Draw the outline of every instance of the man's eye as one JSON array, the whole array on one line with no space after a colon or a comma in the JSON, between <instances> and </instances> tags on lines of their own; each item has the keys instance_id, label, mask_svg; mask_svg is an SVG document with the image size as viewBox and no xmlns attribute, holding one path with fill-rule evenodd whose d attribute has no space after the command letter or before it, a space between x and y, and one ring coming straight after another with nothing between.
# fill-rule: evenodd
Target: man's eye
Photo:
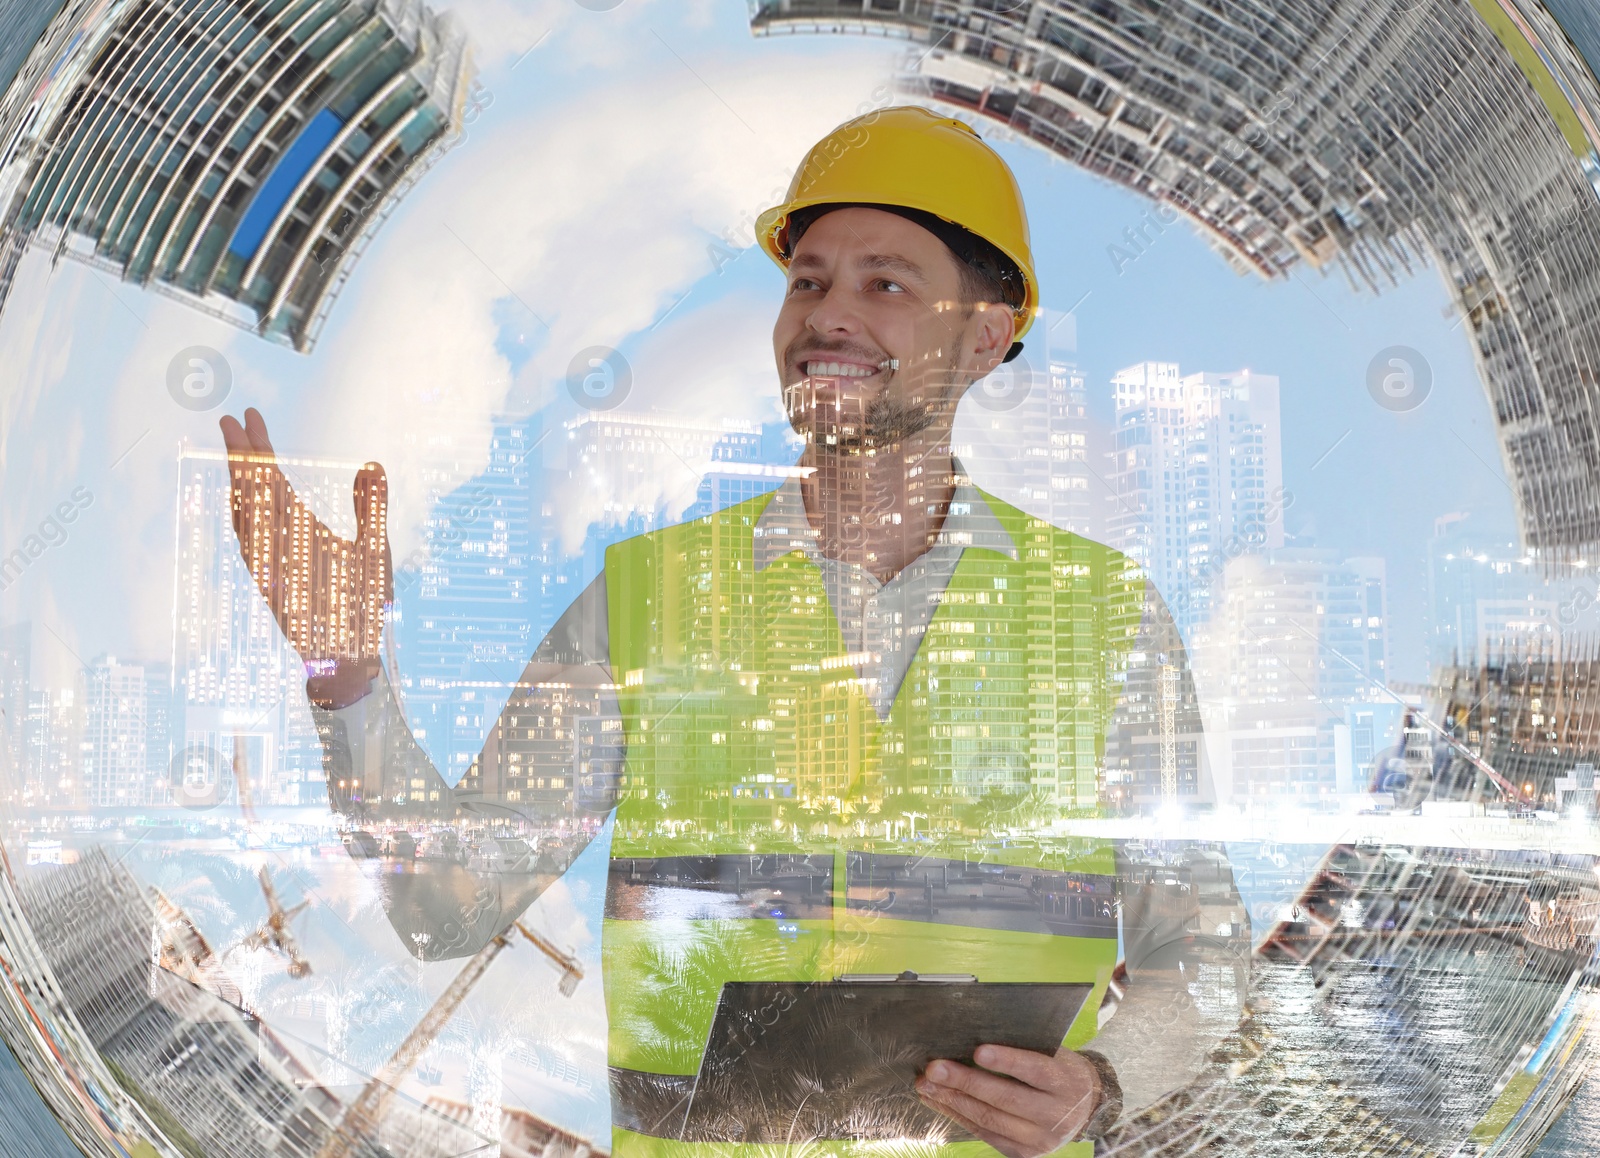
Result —
<instances>
[{"instance_id":1,"label":"man's eye","mask_svg":"<svg viewBox=\"0 0 1600 1158\"><path fill-rule=\"evenodd\" d=\"M818 285L815 280L805 277L797 277L791 281L789 289L790 293L805 292L817 289Z\"/></svg>"},{"instance_id":2,"label":"man's eye","mask_svg":"<svg viewBox=\"0 0 1600 1158\"><path fill-rule=\"evenodd\" d=\"M889 279L878 279L874 284L874 288L894 293L901 293L906 292L904 286L899 283Z\"/></svg>"}]
</instances>

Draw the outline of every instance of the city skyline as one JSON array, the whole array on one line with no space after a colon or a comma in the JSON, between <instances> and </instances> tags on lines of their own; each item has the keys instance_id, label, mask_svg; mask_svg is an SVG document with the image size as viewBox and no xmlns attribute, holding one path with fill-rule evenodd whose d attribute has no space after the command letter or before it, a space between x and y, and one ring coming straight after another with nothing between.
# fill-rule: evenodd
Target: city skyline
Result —
<instances>
[{"instance_id":1,"label":"city skyline","mask_svg":"<svg viewBox=\"0 0 1600 1158\"><path fill-rule=\"evenodd\" d=\"M1186 635L1209 618L1214 606L1214 592L1229 562L1243 553L1265 552L1284 545L1283 513L1290 499L1283 487L1278 378L1269 374L1200 372L1182 375L1177 364L1148 362L1117 372L1111 383L1117 415L1108 481L1111 491L1108 541L1147 566Z\"/></svg>"},{"instance_id":2,"label":"city skyline","mask_svg":"<svg viewBox=\"0 0 1600 1158\"><path fill-rule=\"evenodd\" d=\"M463 719L464 738L483 733L494 712L496 698L503 699L520 662L511 652L527 649L542 626L547 625L580 587L584 578L598 568L599 556L607 544L629 530L640 531L660 522L663 513L641 508L631 517L634 521L588 537L579 559L566 550L571 530L561 524L570 524L575 508L571 502L563 502L584 488L581 472L562 467L541 476L540 488L528 496L528 507L540 513L529 520L534 526L527 548L540 592L531 609L519 622L507 621L508 636L489 649L463 650L450 642L450 613L435 607L429 619L439 637L431 652L438 657L433 666L445 672L454 691L445 691L439 677L419 673L409 677L411 686L401 690L417 697L417 715L435 718L418 726L430 745L435 737L442 747L437 754L453 776L464 773L469 741L459 744L452 740L457 718ZM1047 311L1041 330L1045 337L1034 336L1024 360L1036 368L1030 372L1037 376L1067 375L1063 382L1075 379L1085 384L1075 417L1086 420L1081 431L1070 429L1061 414L1052 417L1033 413L1041 396L1057 399L1052 405L1073 407L1070 390L1040 396L1037 391L1029 394L1011 423L1005 411L970 405L965 410L978 419L968 427L982 432L984 426L992 427L990 448L1002 456L1014 445L1018 431L1028 434L1031 447L1036 433L1052 444L1044 453L1037 453L1004 464L1005 469L997 476L983 476L1010 488L1007 495L1025 508L1043 514L1056 524L1074 527L1074 519L1081 520L1090 534L1105 537L1102 522L1107 509L1097 501L1096 488L1103 491L1107 480L1097 477L1103 468L1096 456L1102 453L1088 444L1104 431L1107 409L1114 415L1114 406L1106 406L1106 393L1098 388L1107 357L1103 326L1091 326L1088 357L1100 369L1087 370L1075 356L1063 361L1056 347L1068 348L1076 356L1078 315L1094 306L1080 303L1070 315ZM457 515L449 515L438 510L437 497L477 461L477 443L470 432L473 420L467 415L451 462L438 470L436 482L425 463L418 470L396 471L391 478L401 486L414 485L426 496L429 513L417 520L425 539L436 532L431 524L439 518L459 519L459 512L474 510L474 499L463 482L454 489ZM781 481L782 474L767 473L775 468L770 463L742 463L730 458L699 480L701 492L683 511L712 510L722 502L750 496ZM1118 266L1118 278L1143 278L1147 274L1160 277L1159 269L1168 257L1190 258L1179 250L1190 254L1203 248L1192 237L1168 237L1162 230L1140 227L1145 249L1137 253L1134 266ZM1316 510L1315 495L1294 487L1298 506L1285 512L1281 520L1287 540L1297 544L1323 543L1340 535L1329 536L1315 524L1331 514L1325 503ZM1425 651L1403 636L1432 610L1418 607L1425 616L1386 616L1386 624L1396 622L1403 638L1389 640L1389 668L1417 674L1415 658ZM1416 598L1417 585L1396 580L1409 572L1406 559L1385 549L1391 601ZM700 280L712 284L719 292L734 292L753 281L750 263L725 268L718 264L716 273ZM631 401L619 416L642 407L641 413L653 413L669 424L681 420L661 396L642 388L637 407ZM527 418L532 439L542 431L566 426L563 406L536 408ZM1037 154L1016 151L1016 146L1002 139L999 147L1011 151L1022 177L1036 186L1042 171ZM124 641L107 641L107 646L89 646L89 652L109 651L118 655L152 655L150 648L128 647ZM412 636L409 652L420 659L429 649L420 640L421 620L413 614L405 625ZM695 472L683 470L683 464L665 459L665 469L656 473L684 479L684 485L693 490ZM514 351L509 327L503 325L499 333L514 367L527 354ZM321 513L331 512L336 525L347 502L340 495L331 496ZM1204 359L1198 365L1247 366L1262 359ZM1039 223L1043 235L1059 245L1059 232L1047 218ZM715 297L696 312L680 311L692 319L721 308ZM1067 515L1061 501L1088 501L1076 514ZM1313 470L1328 454L1338 450L1344 435L1313 460ZM972 447L974 467L982 466L984 446ZM464 542L485 548L499 549L486 539L481 543L469 535ZM1083 465L1061 468L1061 463L1081 453ZM740 418L747 430L770 424ZM483 678L475 681L462 671L463 663ZM1289 412L1298 412L1307 398L1299 397ZM1336 308L1342 315L1350 307L1338 298ZM1343 546L1345 554L1364 555L1372 549L1352 551ZM727 275L726 290L712 281ZM1287 467L1290 474L1305 470L1302 465ZM49 640L43 645L47 653L57 650ZM416 510L415 502L402 506L408 513ZM590 493L603 489L588 480ZM1279 359L1270 357L1266 362L1276 369ZM485 661L498 670L490 676ZM421 563L413 570L422 579ZM580 411L576 419L591 422ZM1081 437L1085 445L1075 445L1073 439ZM426 451L420 447L413 453L425 456ZM678 499L671 500L672 509L678 509ZM428 564L437 577L438 565ZM428 689L421 686L424 680L432 681ZM412 593L420 598L420 585ZM430 580L429 591L438 594ZM1163 360L1172 356L1161 350ZM1051 432L1053 423L1062 429ZM480 645L486 638L479 632ZM639 378L647 384L649 375Z\"/></svg>"},{"instance_id":3,"label":"city skyline","mask_svg":"<svg viewBox=\"0 0 1600 1158\"><path fill-rule=\"evenodd\" d=\"M976 386L957 437L978 440L960 449L984 461L984 440L1012 449L1022 436L1034 450L989 484L1064 529L1108 528L1105 540L1147 567L1174 613L1198 683L1174 700L1160 682L1128 684L1130 715L1108 750L1104 778L1143 802L1187 796L1213 804L1252 784L1288 787L1292 765L1314 792L1355 791L1383 743L1368 740L1355 758L1347 709L1390 715L1374 698L1390 671L1385 562L1284 543L1277 377L1259 372L1182 371L1176 363L1139 363L1091 387L1073 361L1077 327L1066 326L1035 369L1002 381L1004 407L990 410L983 382ZM462 444L446 429L427 433L433 508L425 546L395 563L397 602L386 654L413 733L450 785L523 805L529 815L560 812L570 784L531 773L531 766L554 757L577 769L597 742L598 700L578 689L495 729L536 640L536 623L559 615L612 544L679 519L697 520L781 485L800 446L785 424L726 420L708 428L656 413L598 410L544 433L530 420L498 418L486 471L450 490ZM167 660L97 658L76 694L19 683L18 646L0 651L7 697L22 695L31 724L25 799L62 806L162 806L174 801L169 764L179 750L199 746L244 771L254 805L303 805L326 800L320 752L301 689L304 672L240 556L232 519L228 460L222 452L187 446L177 456L172 647ZM639 489L609 476L618 467L639 478L690 466L704 465L694 502L676 517L665 504L615 506L576 551L563 550L555 513L537 494L578 471L609 494ZM306 541L311 514L346 508L358 463L290 457L280 461L304 500L284 528L251 527L251 542ZM46 742L51 696L86 730L79 759L59 755L65 736ZM1268 708L1291 699L1260 679L1263 666L1305 683L1318 708ZM1097 395L1115 404L1116 429L1099 428L1088 404ZM72 766L77 788L51 792L47 770ZM1286 583L1282 616L1261 594ZM250 485L264 485L261 464L244 464ZM307 619L315 599L288 594ZM1301 635L1271 629L1288 618ZM219 788L234 800L237 775Z\"/></svg>"},{"instance_id":4,"label":"city skyline","mask_svg":"<svg viewBox=\"0 0 1600 1158\"><path fill-rule=\"evenodd\" d=\"M1289 472L1303 471L1306 465L1317 461L1343 431L1344 426L1332 426L1325 410L1339 396L1329 389L1336 361L1328 358L1323 335L1317 334L1311 318L1319 312L1329 327L1337 326L1318 301L1306 294L1303 309L1291 301L1281 289L1270 299L1262 297L1246 306L1235 304L1235 311L1255 311L1265 308L1268 312L1261 316L1274 320L1262 324L1259 338L1243 341L1253 332L1241 312L1238 336L1220 324L1220 317L1209 314L1207 303L1191 297L1181 304L1165 296L1169 285L1175 287L1190 283L1204 285L1203 271L1214 266L1215 260L1198 240L1181 227L1169 227L1136 263L1113 281L1109 281L1112 270L1105 260L1105 239L1120 235L1131 202L1120 195L1113 195L1085 181L1077 180L1058 166L1051 167L1035 153L1000 139L998 145L1011 158L1031 197L1036 200L1043 196L1045 204L1058 195L1082 205L1086 217L1083 225L1068 231L1049 214L1041 214L1034 225L1039 238L1041 268L1047 290L1052 284L1060 291L1059 296L1046 298L1065 305L1082 294L1074 282L1080 283L1084 274L1101 269L1109 284L1097 284L1094 295L1076 307L1075 315L1083 322L1090 339L1078 360L1081 370L1091 383L1098 380L1107 368L1129 364L1130 355L1168 360L1180 359L1187 364L1213 366L1270 365L1280 370L1292 363L1300 363L1295 379L1299 396L1286 403L1286 421L1297 428L1286 432L1286 453L1290 461ZM355 389L363 376L377 373L379 367L386 367L388 374L384 381L394 382L398 367L387 367L379 350L362 357L358 364L350 361L346 349L358 328L336 326L328 335L335 345L325 348L327 356L308 363L306 370L288 370L270 358L259 358L254 354L228 346L222 347L238 367L248 367L249 373L238 379L235 389L243 392L238 405L248 404L252 401L270 403L269 416L273 424L274 435L282 445L303 447L309 453L326 457L339 457L339 450L348 455L359 451L363 456L378 458L389 465L396 488L409 484L408 480L422 477L422 472L403 469L406 460L400 453L390 453L386 427L393 421L384 415L391 409L395 415L415 416L417 412L414 404L397 397L394 407L363 404L359 411L360 423L353 421L359 415L339 399ZM743 325L744 314L730 314L732 295L754 295L753 300L759 300L770 293L769 276L746 258L725 266L720 274L713 269L703 273L689 270L689 278L676 293L681 296L685 290L694 290L657 331L651 329L653 322L646 322L639 332L649 334L648 340L642 346L631 340L623 346L636 371L635 397L639 405L670 412L679 403L676 398L662 392L662 386L651 384L662 380L662 368L654 360L660 356L655 351L659 348L663 353L670 348L662 343L678 331L700 335L699 347L707 336L719 339L730 335L730 321ZM516 301L506 296L505 286L489 277L467 249L462 248L462 241L467 242L471 249L482 253L477 238L458 220L452 227L463 240L459 242L440 226L436 218L429 221L428 230L442 238L443 244L471 269L476 269L480 277L487 279L486 291L505 305L495 307L494 316L496 320L495 339L511 370L513 387L518 397L540 398L536 411L544 411L543 422L560 424L573 412L561 404L547 410L549 401L519 384L537 366L542 355L537 341L538 323L530 318ZM65 308L85 311L95 319L92 324L101 328L109 335L122 335L112 342L125 341L139 333L138 324L112 296L106 295L97 302L89 300L93 295L105 293L92 279L72 272L72 263L65 263L54 276L52 284L62 287L78 286ZM1301 503L1291 518L1295 524L1314 517L1319 523L1317 540L1325 542L1347 539L1361 532L1361 521L1373 522L1373 516L1359 514L1360 508L1366 504L1365 499L1350 504L1350 514L1327 502L1327 488L1307 486L1304 481L1291 478L1290 483ZM441 382L450 382L452 391L468 391L462 397L462 405L455 408L466 415L488 414L489 410L479 412L473 400L478 398L479 382L500 372L498 360L485 375L482 360L451 354L448 373L435 375L431 361L417 361L417 373L430 379L427 385L431 395L438 396ZM1473 502L1475 508L1495 513L1504 501L1496 500L1487 488L1501 489L1500 483L1460 451L1459 444L1452 438L1447 440L1462 464L1451 477L1466 483L1466 499ZM1337 285L1317 283L1316 294L1336 313L1357 331L1351 342L1355 346L1380 345L1388 336L1372 337L1369 324L1363 321L1365 307L1356 299L1347 297ZM110 650L120 654L150 654L154 650L151 641L138 638L143 632L137 621L123 625L105 624L104 642L97 639L81 643L69 633L66 638L76 651ZM1424 283L1418 283L1415 289L1389 295L1385 300L1383 310L1386 316L1393 316L1398 306L1407 326L1418 325L1434 312L1433 294ZM135 443L143 428L135 424L119 442L106 434L91 433L82 454L88 456L103 453L102 462L114 462L130 444ZM1371 429L1374 424L1357 424L1357 429L1319 470L1319 477L1330 477L1348 465L1342 462L1352 449L1376 437L1381 440L1389 436L1384 432ZM500 271L515 286L517 295L541 316L560 325L568 324L557 321L560 313L550 311L548 297L540 287L531 286L508 267ZM420 192L407 200L395 220L396 245L413 246L419 234L417 206L427 203L427 196ZM401 554L409 550L412 544L405 542L411 525L420 525L426 517L411 496L396 492L394 496L398 537L403 544ZM1434 365L1437 381L1435 392L1441 406L1445 404L1448 386L1457 372L1448 350L1443 353L1417 338L1412 338L1420 343ZM495 87L499 102L492 117L486 116L483 123L488 126L495 117L502 118L497 124L509 124L504 118L521 116L519 87L508 87L503 81ZM159 434L138 444L134 454L120 470L141 473L151 464L147 455L165 435L166 426L175 425L163 416ZM1495 453L1492 442L1483 439L1484 430L1473 430L1469 419L1453 423L1457 431L1483 460L1493 461ZM320 409L302 410L296 400L302 396L302 381L316 384L315 388L306 398L325 395L333 401L327 404L319 402L316 407L331 405L335 408L327 421L309 422L311 413L322 413ZM1161 315L1170 320L1162 323L1161 331L1143 335L1140 339L1141 349L1127 350L1134 321L1145 315ZM541 505L550 504L559 512L570 513L588 502L569 488L553 496L541 496ZM472 326L462 324L457 314L434 312L439 320L426 327L430 330L437 326L447 342L450 334L467 334L475 332ZM1389 556L1396 575L1405 576L1408 564L1389 545L1371 541L1367 544L1349 544L1358 551L1380 550ZM100 631L101 625L96 622L106 614L90 606L73 611L71 618L74 631L81 622L86 630ZM181 433L195 441L205 441L206 415L198 415L177 424ZM1412 657L1421 655L1420 639L1415 646L1410 639L1403 639L1397 646L1397 655L1403 668L1413 662ZM56 665L69 659L63 650L52 643L41 644L45 662ZM139 526L139 521L151 518L148 506L141 505L131 520L117 513L113 525ZM1381 520L1377 533L1381 536L1392 529L1397 532L1409 513L1395 511L1394 518ZM1419 479L1426 479L1429 474L1439 475L1437 449L1418 444L1417 453L1434 455L1432 468L1415 472ZM1293 349L1267 334L1269 330L1284 335L1302 334L1304 350ZM733 404L749 415L754 407L743 399L761 399L766 391L744 389L740 400ZM1421 510L1417 517L1430 521L1440 509L1430 498L1418 497ZM1108 316L1105 311L1114 308L1111 304L1125 299L1130 292L1138 294L1137 309L1115 306L1120 313ZM1419 621L1422 609L1420 596L1413 613L1401 617L1403 633L1410 631L1410 625ZM1205 339L1220 348L1216 349L1191 349L1195 344L1194 332L1206 330L1211 334ZM67 373L68 380L77 381L83 370L81 353L74 353L71 360L74 368ZM694 412L704 404L693 390L687 390L683 402ZM1221 284L1217 288L1218 300L1238 301L1238 292ZM327 378L314 368L318 362L331 363L343 369ZM469 162L470 148L454 153L446 168ZM152 310L159 304L152 299L148 302L131 295L125 295L139 310ZM824 45L825 51L811 52L810 56L820 58L838 56L841 46ZM170 326L162 330L164 314L158 310L149 316L162 336L170 332ZM442 170L439 176L447 180L440 194L458 198L461 189L451 185ZM1417 585L1403 581L1398 588L1401 600L1410 599ZM1466 397L1468 416L1482 408L1481 397ZM127 502L122 495L111 496L112 505L105 509L108 515ZM158 344L185 345L194 339L187 336L175 342L164 336ZM1306 370L1314 370L1319 360L1327 363L1330 370L1307 375ZM128 493L128 498L139 498L144 492L137 482ZM754 46L762 52L772 52L781 47L774 43ZM163 370L172 350L165 348L157 365ZM1440 336L1447 335L1450 319L1446 319L1436 327ZM735 342L734 363L740 364L742 346ZM114 357L109 377L121 381ZM374 259L382 263L383 245L373 249ZM359 294L352 309L356 318L362 313ZM518 331L528 330L528 341L518 345ZM654 309L664 311L673 299L663 299ZM1098 402L1092 389L1088 394L1091 412ZM15 494L27 494L26 489L16 490L21 480L11 480ZM514 58L500 59L498 67L504 71ZM420 332L419 327L401 324L395 328L402 333L409 328ZM1367 486L1364 478L1351 480L1356 488ZM388 278L396 271L385 266L381 277ZM709 332L705 329L715 318L719 329ZM1412 416L1386 420L1393 424L1408 421ZM7 614L15 619L23 609L19 606ZM518 85L523 82L527 70L517 72ZM107 380L107 371L102 368L96 380ZM1412 668L1411 678L1421 678L1423 672ZM21 268L24 276L30 268L30 258ZM674 468L677 474L689 479L689 475L680 468ZM1024 356L1033 361L1033 345L1030 341L1030 352ZM153 600L135 600L143 608ZM105 493L96 491L100 501L106 501ZM438 304L449 311L448 299ZM99 450L101 436L105 439L103 452ZM1297 533L1301 527L1292 524L1289 529ZM121 549L108 542L106 550ZM1241 345L1250 349L1248 356L1240 349ZM1474 480L1473 474L1481 475L1481 484ZM1312 437L1323 439L1319 444L1311 442ZM91 431L99 430L91 418ZM1372 480L1375 487L1379 477L1375 475ZM120 537L121 532L113 529L113 534ZM803 49L803 45L795 44L796 50ZM360 368L372 364L372 370ZM486 437L479 445L487 445ZM1164 336L1170 328L1171 337ZM545 91L542 84L537 91ZM1423 414L1431 412L1431 405ZM70 577L67 586L70 594ZM418 190L429 188L426 184Z\"/></svg>"}]
</instances>

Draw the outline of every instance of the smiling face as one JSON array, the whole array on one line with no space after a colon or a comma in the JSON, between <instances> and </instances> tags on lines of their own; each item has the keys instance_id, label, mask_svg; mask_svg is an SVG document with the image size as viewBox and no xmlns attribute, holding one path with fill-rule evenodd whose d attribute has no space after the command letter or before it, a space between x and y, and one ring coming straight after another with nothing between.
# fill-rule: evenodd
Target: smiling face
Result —
<instances>
[{"instance_id":1,"label":"smiling face","mask_svg":"<svg viewBox=\"0 0 1600 1158\"><path fill-rule=\"evenodd\" d=\"M965 388L1000 364L1011 343L1014 316L1006 306L963 302L961 271L956 258L938 237L896 213L853 206L825 213L803 233L791 260L785 299L774 329L774 349L790 423L813 444L879 448L895 445L927 429L947 430Z\"/></svg>"}]
</instances>

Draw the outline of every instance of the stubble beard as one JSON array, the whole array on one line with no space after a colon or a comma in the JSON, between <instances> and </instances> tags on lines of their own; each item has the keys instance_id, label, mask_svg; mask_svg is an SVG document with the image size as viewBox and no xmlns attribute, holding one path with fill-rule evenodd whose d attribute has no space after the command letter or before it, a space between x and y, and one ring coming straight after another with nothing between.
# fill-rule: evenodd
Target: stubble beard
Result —
<instances>
[{"instance_id":1,"label":"stubble beard","mask_svg":"<svg viewBox=\"0 0 1600 1158\"><path fill-rule=\"evenodd\" d=\"M938 425L949 426L954 417L945 413L948 408L943 398L908 399L882 390L857 407L855 416L810 402L809 421L794 422L797 402L805 400L808 388L803 380L787 389L791 422L815 452L853 454L886 449L904 444ZM955 359L952 355L947 365L929 371L932 375L949 377L954 375ZM837 416L825 422L822 416L826 413ZM830 434L834 442L826 441Z\"/></svg>"}]
</instances>

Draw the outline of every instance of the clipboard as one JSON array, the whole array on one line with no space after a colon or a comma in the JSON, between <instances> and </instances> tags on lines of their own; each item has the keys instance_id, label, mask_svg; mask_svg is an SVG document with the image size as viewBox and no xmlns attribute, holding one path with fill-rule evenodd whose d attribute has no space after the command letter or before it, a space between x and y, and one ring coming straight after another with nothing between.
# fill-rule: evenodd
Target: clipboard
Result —
<instances>
[{"instance_id":1,"label":"clipboard","mask_svg":"<svg viewBox=\"0 0 1600 1158\"><path fill-rule=\"evenodd\" d=\"M955 1122L922 1104L914 1089L915 1079L929 1062L942 1057L971 1064L977 1045L990 1042L1054 1055L1093 987L1083 983L981 983L967 975L849 975L830 982L725 982L683 1122L681 1140L774 1143L814 1139L953 1139L967 1136Z\"/></svg>"}]
</instances>

